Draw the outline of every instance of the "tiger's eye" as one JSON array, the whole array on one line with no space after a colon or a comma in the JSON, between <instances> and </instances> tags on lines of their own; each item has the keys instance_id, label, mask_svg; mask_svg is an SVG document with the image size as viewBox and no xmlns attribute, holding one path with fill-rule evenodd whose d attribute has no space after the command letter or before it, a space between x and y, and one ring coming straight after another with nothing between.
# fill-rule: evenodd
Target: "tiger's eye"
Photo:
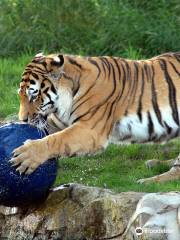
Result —
<instances>
[{"instance_id":1,"label":"tiger's eye","mask_svg":"<svg viewBox=\"0 0 180 240\"><path fill-rule=\"evenodd\" d=\"M36 83L34 80L30 79L30 84L31 84L35 85Z\"/></svg>"}]
</instances>

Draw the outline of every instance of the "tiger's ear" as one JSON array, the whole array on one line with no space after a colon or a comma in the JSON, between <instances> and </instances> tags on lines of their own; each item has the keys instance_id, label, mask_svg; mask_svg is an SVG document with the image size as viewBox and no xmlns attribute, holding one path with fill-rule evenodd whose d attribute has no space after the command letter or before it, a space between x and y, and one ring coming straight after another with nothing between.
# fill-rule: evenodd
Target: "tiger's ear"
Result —
<instances>
[{"instance_id":1,"label":"tiger's ear","mask_svg":"<svg viewBox=\"0 0 180 240\"><path fill-rule=\"evenodd\" d=\"M61 67L63 66L64 62L64 56L62 55L57 55L59 56L55 56L52 61L51 64L52 66Z\"/></svg>"},{"instance_id":2,"label":"tiger's ear","mask_svg":"<svg viewBox=\"0 0 180 240\"><path fill-rule=\"evenodd\" d=\"M35 56L35 58L39 58L44 57L43 52L39 52L41 53L37 53Z\"/></svg>"},{"instance_id":3,"label":"tiger's ear","mask_svg":"<svg viewBox=\"0 0 180 240\"><path fill-rule=\"evenodd\" d=\"M36 54L33 59L32 62L37 63L45 62L44 61L45 57L41 51L40 53Z\"/></svg>"},{"instance_id":4,"label":"tiger's ear","mask_svg":"<svg viewBox=\"0 0 180 240\"><path fill-rule=\"evenodd\" d=\"M51 64L51 68L49 73L48 74L48 75L51 79L55 81L59 80L64 72L63 73L64 57L63 55L59 55L54 57L53 58L50 64Z\"/></svg>"}]
</instances>

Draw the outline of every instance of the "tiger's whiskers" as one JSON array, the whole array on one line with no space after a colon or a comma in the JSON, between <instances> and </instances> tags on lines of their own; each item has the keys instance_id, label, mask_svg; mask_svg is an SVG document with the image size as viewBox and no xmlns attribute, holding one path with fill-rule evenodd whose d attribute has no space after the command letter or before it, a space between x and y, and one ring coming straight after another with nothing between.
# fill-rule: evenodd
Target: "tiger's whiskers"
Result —
<instances>
[{"instance_id":1,"label":"tiger's whiskers","mask_svg":"<svg viewBox=\"0 0 180 240\"><path fill-rule=\"evenodd\" d=\"M49 131L48 130L48 123L46 119L40 115L37 115L35 118L30 121L30 124L37 127L37 128L40 134L42 131L46 136Z\"/></svg>"}]
</instances>

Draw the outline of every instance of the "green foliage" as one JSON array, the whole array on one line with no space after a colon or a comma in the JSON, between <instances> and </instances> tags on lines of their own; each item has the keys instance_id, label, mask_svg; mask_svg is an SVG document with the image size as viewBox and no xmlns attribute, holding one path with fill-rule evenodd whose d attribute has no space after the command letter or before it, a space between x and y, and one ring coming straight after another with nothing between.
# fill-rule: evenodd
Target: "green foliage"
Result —
<instances>
[{"instance_id":1,"label":"green foliage","mask_svg":"<svg viewBox=\"0 0 180 240\"><path fill-rule=\"evenodd\" d=\"M1 0L0 3L1 14L0 19L0 56L7 56L16 55L28 50L35 52L42 50L49 52L54 52L59 51L73 54L92 55L120 55L125 57L129 57L129 51L138 49L142 56L149 57L163 52L172 51L176 51L180 49L180 16L179 18L180 7L179 0L155 0L147 1L137 0L133 1L127 0L40 0Z\"/></svg>"}]
</instances>

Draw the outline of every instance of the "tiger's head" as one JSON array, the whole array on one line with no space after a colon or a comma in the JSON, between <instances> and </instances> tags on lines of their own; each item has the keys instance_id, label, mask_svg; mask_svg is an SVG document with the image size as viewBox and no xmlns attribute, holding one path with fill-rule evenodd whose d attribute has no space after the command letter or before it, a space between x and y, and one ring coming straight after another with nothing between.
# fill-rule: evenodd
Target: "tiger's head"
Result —
<instances>
[{"instance_id":1,"label":"tiger's head","mask_svg":"<svg viewBox=\"0 0 180 240\"><path fill-rule=\"evenodd\" d=\"M35 124L39 127L45 123L48 115L57 111L58 106L57 105L59 97L58 91L59 83L58 81L61 77L63 73L64 58L63 55L51 55L45 56L42 54L37 54L34 58L26 67L22 75L22 77L19 90L20 102L19 116L19 120Z\"/></svg>"},{"instance_id":2,"label":"tiger's head","mask_svg":"<svg viewBox=\"0 0 180 240\"><path fill-rule=\"evenodd\" d=\"M41 128L42 122L47 123L46 119L50 114L55 116L66 126L70 125L84 113L81 113L87 109L89 105L85 107L81 103L81 93L83 97L95 84L95 82L100 73L99 67L97 67L97 63L89 57L53 54L49 55L37 54L26 67L23 73L19 91L20 101L19 119L37 125Z\"/></svg>"}]
</instances>

